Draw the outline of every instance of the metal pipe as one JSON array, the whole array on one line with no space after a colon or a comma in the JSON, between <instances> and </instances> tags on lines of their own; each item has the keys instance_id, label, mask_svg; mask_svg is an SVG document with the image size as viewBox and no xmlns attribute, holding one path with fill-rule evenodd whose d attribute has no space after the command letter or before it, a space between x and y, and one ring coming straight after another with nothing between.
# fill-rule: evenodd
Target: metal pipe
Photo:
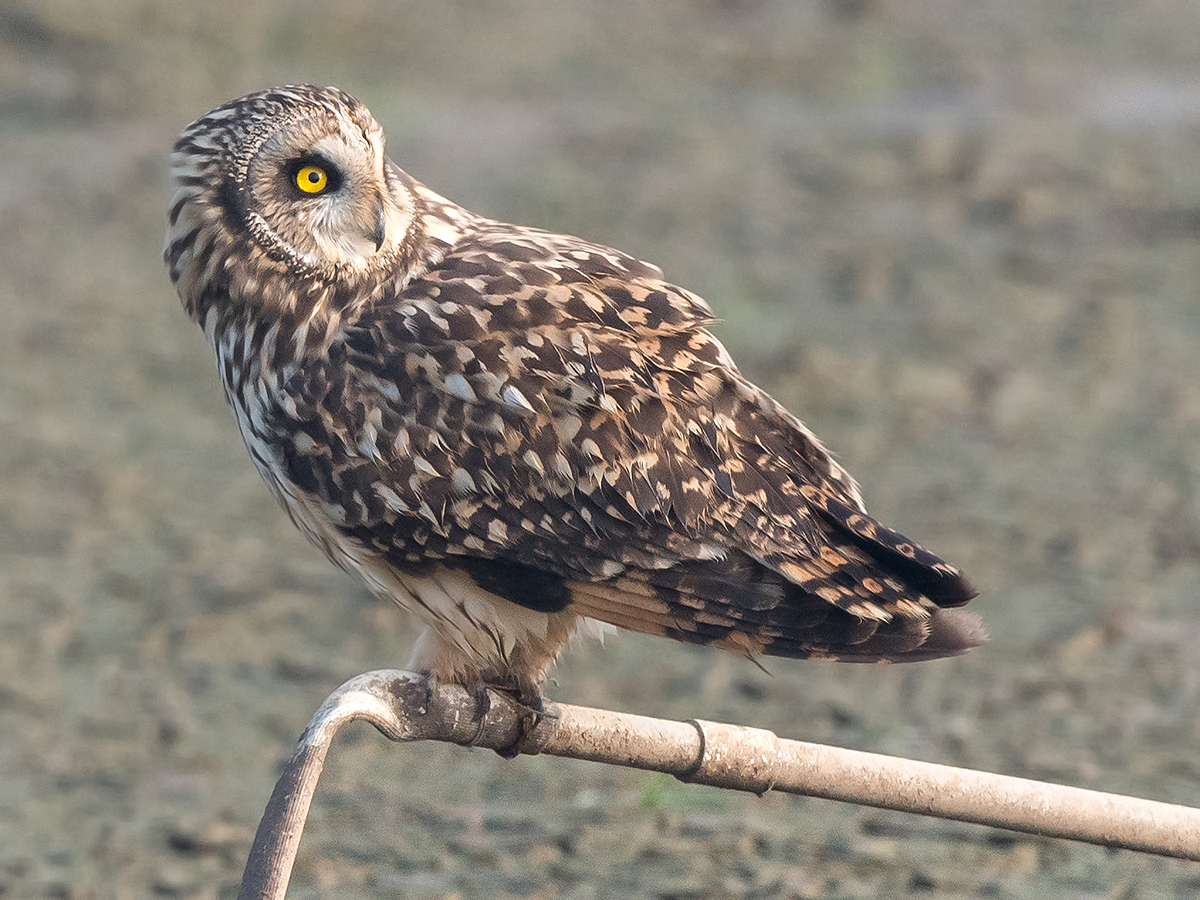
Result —
<instances>
[{"instance_id":1,"label":"metal pipe","mask_svg":"<svg viewBox=\"0 0 1200 900\"><path fill-rule=\"evenodd\" d=\"M698 720L677 722L551 702L532 730L523 734L520 714L507 696L492 691L492 707L482 721L474 721L475 702L463 689L452 685L433 687L420 675L398 670L378 670L348 680L324 702L307 727L277 783L259 825L238 896L240 900L283 900L304 825L328 749L338 729L348 720L367 719L392 741L437 740L504 751L519 745L520 750L664 772L688 782L762 794L774 790L975 823L1029 833L1200 861L1200 809L780 738L770 731Z\"/></svg>"}]
</instances>

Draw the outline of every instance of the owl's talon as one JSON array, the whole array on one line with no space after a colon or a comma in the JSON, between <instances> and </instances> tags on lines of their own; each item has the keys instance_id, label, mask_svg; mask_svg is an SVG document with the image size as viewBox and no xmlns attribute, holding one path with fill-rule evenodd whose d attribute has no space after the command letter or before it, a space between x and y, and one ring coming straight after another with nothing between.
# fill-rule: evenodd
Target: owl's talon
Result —
<instances>
[{"instance_id":1,"label":"owl's talon","mask_svg":"<svg viewBox=\"0 0 1200 900\"><path fill-rule=\"evenodd\" d=\"M512 744L503 748L497 748L496 752L503 758L510 759L522 754L535 755L541 752L543 740L537 733L544 716L545 702L540 683L528 678L516 677L512 685L507 688L518 715L518 736Z\"/></svg>"},{"instance_id":2,"label":"owl's talon","mask_svg":"<svg viewBox=\"0 0 1200 900\"><path fill-rule=\"evenodd\" d=\"M465 686L474 703L474 710L472 714L472 722L482 723L492 706L491 698L486 683L480 678Z\"/></svg>"},{"instance_id":3,"label":"owl's talon","mask_svg":"<svg viewBox=\"0 0 1200 900\"><path fill-rule=\"evenodd\" d=\"M423 709L424 713L428 713L432 705L433 699L437 686L437 679L435 674L430 670L422 670L417 673L424 679L424 688Z\"/></svg>"}]
</instances>

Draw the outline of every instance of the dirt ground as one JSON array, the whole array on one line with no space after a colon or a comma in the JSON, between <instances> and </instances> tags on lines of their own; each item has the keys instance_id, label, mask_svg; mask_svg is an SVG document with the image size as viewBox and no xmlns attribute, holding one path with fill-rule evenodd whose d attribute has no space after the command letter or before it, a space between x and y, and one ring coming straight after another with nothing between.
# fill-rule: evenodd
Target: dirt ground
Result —
<instances>
[{"instance_id":1,"label":"dirt ground","mask_svg":"<svg viewBox=\"0 0 1200 900\"><path fill-rule=\"evenodd\" d=\"M734 721L817 741L1200 805L1200 4L1177 0L1138 3L728 0L309 2L7 0L0 8L0 758L0 898L233 898L252 834L281 762L322 697L353 673L405 662L415 623L372 599L304 543L258 481L226 410L201 333L184 318L161 264L167 150L182 125L226 99L279 82L336 83L361 97L388 129L393 159L432 187L482 213L605 241L653 262L713 303L733 357L811 425L860 479L872 512L962 566L978 584L993 642L962 659L901 668L770 661L767 674L737 657L625 635L577 649L557 669L552 698L652 715ZM290 896L297 898L753 898L966 897L1181 898L1200 892L1200 866L812 800L727 794L659 776L546 758L513 760L442 745L395 747L364 726L339 739L314 807Z\"/></svg>"}]
</instances>

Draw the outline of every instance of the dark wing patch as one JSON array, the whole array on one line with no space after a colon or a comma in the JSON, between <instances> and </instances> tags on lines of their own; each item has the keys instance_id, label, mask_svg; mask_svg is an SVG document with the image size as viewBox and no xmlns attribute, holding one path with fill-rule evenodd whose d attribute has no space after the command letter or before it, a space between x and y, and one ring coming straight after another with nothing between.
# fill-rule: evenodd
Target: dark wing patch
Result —
<instances>
[{"instance_id":1,"label":"dark wing patch","mask_svg":"<svg viewBox=\"0 0 1200 900\"><path fill-rule=\"evenodd\" d=\"M451 565L466 572L483 589L518 605L544 613L553 613L563 611L570 602L571 596L564 578L560 575L528 565L500 560L471 558L458 558Z\"/></svg>"}]
</instances>

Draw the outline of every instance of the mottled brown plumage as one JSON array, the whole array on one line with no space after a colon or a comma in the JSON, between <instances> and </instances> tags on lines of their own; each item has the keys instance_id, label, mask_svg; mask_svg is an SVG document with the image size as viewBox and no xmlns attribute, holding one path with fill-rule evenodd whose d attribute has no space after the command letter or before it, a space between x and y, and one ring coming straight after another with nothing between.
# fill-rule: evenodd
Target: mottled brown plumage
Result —
<instances>
[{"instance_id":1,"label":"mottled brown plumage","mask_svg":"<svg viewBox=\"0 0 1200 900\"><path fill-rule=\"evenodd\" d=\"M985 639L977 617L957 609L976 593L959 571L867 515L854 482L802 423L741 375L723 347L706 329L712 315L702 299L666 281L658 269L605 246L479 217L434 194L385 158L383 132L366 109L341 91L304 86L275 89L229 103L188 126L176 145L166 261L185 307L213 343L225 390L257 467L298 526L338 564L361 575L375 592L416 610L428 624L411 665L477 689L484 682L513 686L536 705L546 669L584 618L742 653L864 661L925 659L961 653Z\"/></svg>"}]
</instances>

